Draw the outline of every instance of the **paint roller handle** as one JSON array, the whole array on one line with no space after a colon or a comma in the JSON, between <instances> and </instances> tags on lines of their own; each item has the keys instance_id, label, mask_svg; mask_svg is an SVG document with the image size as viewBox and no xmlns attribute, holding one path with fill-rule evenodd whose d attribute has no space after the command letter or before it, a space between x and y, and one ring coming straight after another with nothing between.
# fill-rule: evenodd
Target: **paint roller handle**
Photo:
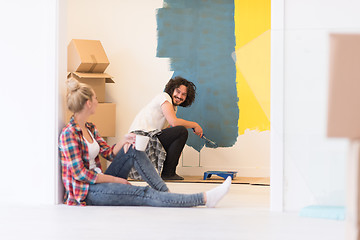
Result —
<instances>
[{"instance_id":1,"label":"paint roller handle","mask_svg":"<svg viewBox=\"0 0 360 240\"><path fill-rule=\"evenodd\" d=\"M216 143L213 141L209 139L204 135L206 134L202 134L201 138L203 139L213 147L216 148L214 147L218 147L217 143ZM194 130L196 129L192 128L194 132L196 131Z\"/></svg>"},{"instance_id":2,"label":"paint roller handle","mask_svg":"<svg viewBox=\"0 0 360 240\"><path fill-rule=\"evenodd\" d=\"M192 128L193 132L201 138L203 138L204 135L202 131L200 134L200 135L196 133L195 128Z\"/></svg>"},{"instance_id":3,"label":"paint roller handle","mask_svg":"<svg viewBox=\"0 0 360 240\"><path fill-rule=\"evenodd\" d=\"M195 128L192 128L192 129L195 134Z\"/></svg>"}]
</instances>

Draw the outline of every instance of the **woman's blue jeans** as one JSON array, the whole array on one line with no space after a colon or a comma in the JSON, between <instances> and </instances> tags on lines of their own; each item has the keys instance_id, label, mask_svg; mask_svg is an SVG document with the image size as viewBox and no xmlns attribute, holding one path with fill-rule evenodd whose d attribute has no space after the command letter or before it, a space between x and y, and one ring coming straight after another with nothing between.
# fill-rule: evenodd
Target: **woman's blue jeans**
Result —
<instances>
[{"instance_id":1,"label":"woman's blue jeans","mask_svg":"<svg viewBox=\"0 0 360 240\"><path fill-rule=\"evenodd\" d=\"M125 154L123 149L118 153L109 167L104 173L107 174L126 179L131 168L134 167L142 177L150 186L143 187L116 183L99 183L90 185L86 200L87 205L121 206L144 206L167 207L190 207L202 205L205 205L204 200L203 193L189 194L183 194L169 193L166 185L157 172L144 152L138 151L130 147L126 154Z\"/></svg>"}]
</instances>

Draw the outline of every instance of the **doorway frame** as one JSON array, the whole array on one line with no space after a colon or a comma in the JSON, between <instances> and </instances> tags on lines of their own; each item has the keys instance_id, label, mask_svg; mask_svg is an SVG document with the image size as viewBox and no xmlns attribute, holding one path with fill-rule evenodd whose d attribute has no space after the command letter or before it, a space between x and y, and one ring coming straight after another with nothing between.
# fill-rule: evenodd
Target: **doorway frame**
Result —
<instances>
[{"instance_id":1,"label":"doorway frame","mask_svg":"<svg viewBox=\"0 0 360 240\"><path fill-rule=\"evenodd\" d=\"M284 45L285 41L284 32L285 7L284 0L271 0L271 65L270 69L271 95L270 100L271 108L270 127L271 131L270 144L270 211L284 211L284 141L284 65Z\"/></svg>"},{"instance_id":2,"label":"doorway frame","mask_svg":"<svg viewBox=\"0 0 360 240\"><path fill-rule=\"evenodd\" d=\"M284 0L271 0L271 49L270 80L271 91L270 104L271 102L270 126L270 211L284 211L284 189L283 185L284 179L284 39L284 15L285 11ZM56 0L57 7L56 12L56 31L57 35L56 66L55 86L56 86L55 116L57 129L55 134L57 139L65 122L63 117L65 109L64 99L65 93L65 82L67 71L67 55L65 49L67 49L67 0ZM63 189L62 185L60 159L56 153L55 162L55 204L62 204ZM56 138L55 152L58 153L58 142Z\"/></svg>"},{"instance_id":3,"label":"doorway frame","mask_svg":"<svg viewBox=\"0 0 360 240\"><path fill-rule=\"evenodd\" d=\"M61 176L61 172L60 157L58 153L58 138L60 134L65 123L64 115L65 111L65 80L67 77L67 13L67 0L56 0L56 27L56 65L55 88L55 118L56 124L55 157L54 171L55 183L54 204L62 204L63 202L64 188L62 182Z\"/></svg>"}]
</instances>

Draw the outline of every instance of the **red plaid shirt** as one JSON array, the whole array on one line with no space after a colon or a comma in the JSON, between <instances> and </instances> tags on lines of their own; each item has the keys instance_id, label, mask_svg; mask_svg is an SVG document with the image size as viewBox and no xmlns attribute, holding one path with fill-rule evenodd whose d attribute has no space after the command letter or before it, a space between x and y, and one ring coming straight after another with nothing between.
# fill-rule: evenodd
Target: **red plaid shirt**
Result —
<instances>
[{"instance_id":1,"label":"red plaid shirt","mask_svg":"<svg viewBox=\"0 0 360 240\"><path fill-rule=\"evenodd\" d=\"M89 184L95 184L97 177L97 173L93 170L89 170L89 159L88 148L83 136L82 131L78 124L74 121L74 117L72 117L69 123L61 132L59 142L59 147L62 169L62 180L65 188L64 203L71 205L86 205L85 200L88 192ZM86 122L86 126L94 136L100 147L100 154L106 159L112 161L114 156L113 151L114 146L110 147L99 134L95 126L91 123ZM102 168L101 167L99 156L95 157L96 167Z\"/></svg>"}]
</instances>

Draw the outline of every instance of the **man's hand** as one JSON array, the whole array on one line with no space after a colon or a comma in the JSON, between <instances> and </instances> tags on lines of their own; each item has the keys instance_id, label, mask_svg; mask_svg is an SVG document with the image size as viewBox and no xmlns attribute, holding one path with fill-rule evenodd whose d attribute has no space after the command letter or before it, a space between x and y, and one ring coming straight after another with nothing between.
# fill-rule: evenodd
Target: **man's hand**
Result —
<instances>
[{"instance_id":1,"label":"man's hand","mask_svg":"<svg viewBox=\"0 0 360 240\"><path fill-rule=\"evenodd\" d=\"M200 137L202 137L203 133L203 130L200 125L196 124L198 125L194 128L193 129L194 133Z\"/></svg>"}]
</instances>

